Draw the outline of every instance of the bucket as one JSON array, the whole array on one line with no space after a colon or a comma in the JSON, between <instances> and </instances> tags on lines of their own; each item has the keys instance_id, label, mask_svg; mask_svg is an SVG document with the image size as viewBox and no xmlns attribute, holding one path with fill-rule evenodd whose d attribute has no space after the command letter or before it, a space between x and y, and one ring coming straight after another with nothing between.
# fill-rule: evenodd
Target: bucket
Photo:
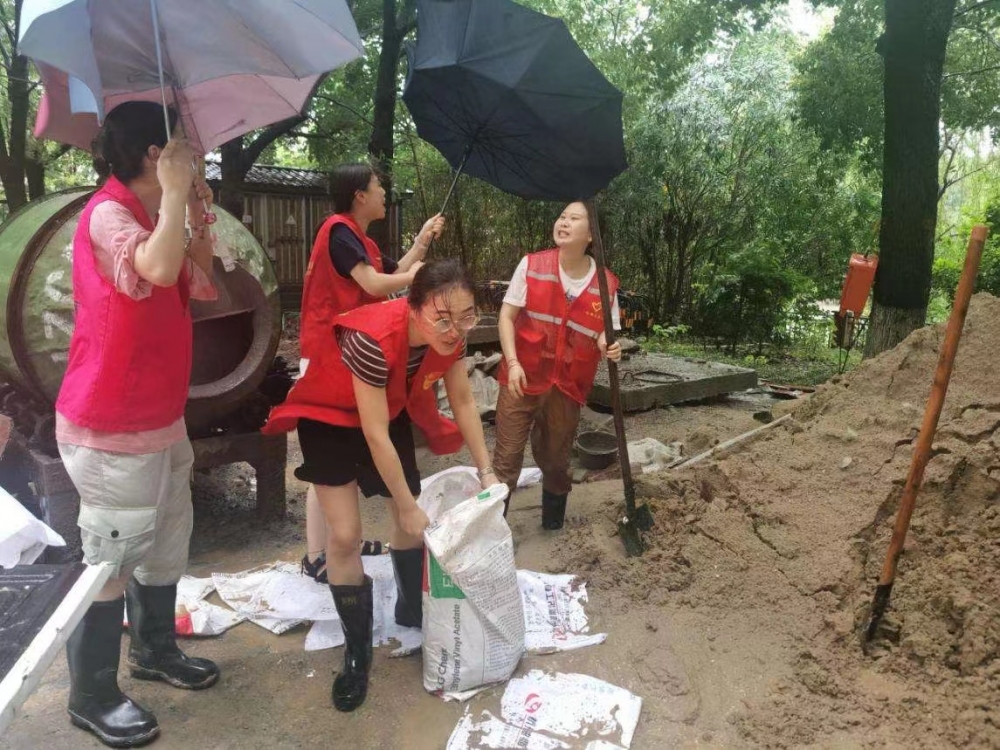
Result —
<instances>
[{"instance_id":1,"label":"bucket","mask_svg":"<svg viewBox=\"0 0 1000 750\"><path fill-rule=\"evenodd\" d=\"M617 459L618 446L617 437L613 434L601 431L588 431L580 434L576 439L575 446L582 466L587 469L594 470L604 469L612 464Z\"/></svg>"}]
</instances>

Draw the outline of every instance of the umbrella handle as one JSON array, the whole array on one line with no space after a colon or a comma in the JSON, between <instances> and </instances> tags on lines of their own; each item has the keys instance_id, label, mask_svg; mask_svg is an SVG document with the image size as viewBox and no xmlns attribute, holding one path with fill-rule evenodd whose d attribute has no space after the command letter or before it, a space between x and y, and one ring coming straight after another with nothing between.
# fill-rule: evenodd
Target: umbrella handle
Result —
<instances>
[{"instance_id":1,"label":"umbrella handle","mask_svg":"<svg viewBox=\"0 0 1000 750\"><path fill-rule=\"evenodd\" d=\"M211 225L217 222L217 215L210 210L207 200L202 199L202 205L204 210L203 217L203 223L206 225ZM204 160L196 160L191 163L193 172L203 177Z\"/></svg>"}]
</instances>

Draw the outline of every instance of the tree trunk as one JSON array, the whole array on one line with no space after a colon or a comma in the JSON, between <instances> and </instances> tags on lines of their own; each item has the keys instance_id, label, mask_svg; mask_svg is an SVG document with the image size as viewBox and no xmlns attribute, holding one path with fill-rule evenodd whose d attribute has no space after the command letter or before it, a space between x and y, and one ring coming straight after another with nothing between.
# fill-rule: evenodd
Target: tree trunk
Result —
<instances>
[{"instance_id":1,"label":"tree trunk","mask_svg":"<svg viewBox=\"0 0 1000 750\"><path fill-rule=\"evenodd\" d=\"M0 178L2 182L9 210L12 213L27 202L28 196L25 181L25 169L27 134L27 128L30 110L28 62L24 55L12 55L7 76L7 94L10 110L10 117L8 123L7 141L0 149ZM14 4L14 34L19 33L22 0L17 0Z\"/></svg>"},{"instance_id":2,"label":"tree trunk","mask_svg":"<svg viewBox=\"0 0 1000 750\"><path fill-rule=\"evenodd\" d=\"M882 209L879 242L879 266L875 281L872 319L864 353L867 358L896 345L913 330L923 325L930 292L938 198L940 92L946 46L953 19L956 0L885 0L886 31L879 43L884 62L885 140L884 147Z\"/></svg>"},{"instance_id":3,"label":"tree trunk","mask_svg":"<svg viewBox=\"0 0 1000 750\"><path fill-rule=\"evenodd\" d=\"M892 348L917 328L922 327L925 321L926 308L908 310L899 308L880 307L875 310L869 323L865 338L865 358Z\"/></svg>"},{"instance_id":4,"label":"tree trunk","mask_svg":"<svg viewBox=\"0 0 1000 750\"><path fill-rule=\"evenodd\" d=\"M244 166L243 149L243 138L239 137L222 145L220 149L221 155L221 181L218 199L220 206L233 215L242 218L243 212L243 186L246 174L249 170L249 165Z\"/></svg>"},{"instance_id":5,"label":"tree trunk","mask_svg":"<svg viewBox=\"0 0 1000 750\"><path fill-rule=\"evenodd\" d=\"M45 164L39 160L34 158L29 158L25 164L25 171L27 182L28 196L29 200L34 200L44 195L46 191L45 184Z\"/></svg>"},{"instance_id":6,"label":"tree trunk","mask_svg":"<svg viewBox=\"0 0 1000 750\"><path fill-rule=\"evenodd\" d=\"M380 169L389 177L391 173L394 150L394 126L397 97L397 82L399 63L403 39L413 27L413 23L405 18L397 15L397 0L383 0L382 44L379 57L379 64L374 97L373 126L368 148L369 152L378 163ZM404 2L403 16L409 15L409 4Z\"/></svg>"},{"instance_id":7,"label":"tree trunk","mask_svg":"<svg viewBox=\"0 0 1000 750\"><path fill-rule=\"evenodd\" d=\"M412 23L397 16L397 0L383 0L382 44L379 57L379 64L373 103L373 126L367 150L374 159L381 174L383 186L391 200L392 193L392 164L394 156L394 127L397 98L397 78L403 39L412 27ZM382 220L369 225L368 233L380 246L385 247L388 239L388 228ZM409 10L404 1L404 15Z\"/></svg>"}]
</instances>

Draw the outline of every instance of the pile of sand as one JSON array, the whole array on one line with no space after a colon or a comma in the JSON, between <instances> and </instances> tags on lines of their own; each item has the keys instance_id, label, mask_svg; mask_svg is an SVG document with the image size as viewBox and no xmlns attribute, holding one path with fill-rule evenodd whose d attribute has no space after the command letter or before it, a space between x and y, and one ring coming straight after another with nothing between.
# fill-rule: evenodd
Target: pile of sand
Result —
<instances>
[{"instance_id":1,"label":"pile of sand","mask_svg":"<svg viewBox=\"0 0 1000 750\"><path fill-rule=\"evenodd\" d=\"M641 560L624 560L612 531L621 498L608 497L602 516L567 532L557 565L584 572L593 588L641 602L690 606L723 618L763 615L790 645L791 675L742 711L738 725L748 743L787 746L862 736L876 744L1000 746L1000 401L1000 299L978 294L973 300L945 406L881 638L867 657L860 650L857 629L875 586L938 357L944 326L918 330L899 346L825 386L796 409L789 427L780 427L740 453L695 470L644 477L639 493L653 510L657 527L647 536L651 549Z\"/></svg>"}]
</instances>

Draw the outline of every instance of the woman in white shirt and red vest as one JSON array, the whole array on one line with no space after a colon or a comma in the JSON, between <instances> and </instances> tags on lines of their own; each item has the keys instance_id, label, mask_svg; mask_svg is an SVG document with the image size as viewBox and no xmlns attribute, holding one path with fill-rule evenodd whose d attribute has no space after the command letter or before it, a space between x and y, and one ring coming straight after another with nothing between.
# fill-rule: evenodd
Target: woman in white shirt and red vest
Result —
<instances>
[{"instance_id":1,"label":"woman in white shirt and red vest","mask_svg":"<svg viewBox=\"0 0 1000 750\"><path fill-rule=\"evenodd\" d=\"M124 607L128 614L130 637L128 662L133 678L164 681L177 688L202 689L216 683L220 669L208 659L190 658L179 650L174 636L177 582L186 569L193 518L190 485L193 456L184 421L192 361L191 299L214 299L212 238L205 225L203 201L211 201L211 190L193 171L194 153L184 140L169 140L160 104L129 101L108 113L96 146L95 168L107 179L83 209L73 242L73 291L76 315L67 368L56 404L56 438L63 463L80 496L79 524L85 563L109 563L114 572L66 643L71 686L68 710L73 724L92 732L108 746L142 745L160 732L155 715L122 693L117 682Z\"/></svg>"},{"instance_id":2,"label":"woman in white shirt and red vest","mask_svg":"<svg viewBox=\"0 0 1000 750\"><path fill-rule=\"evenodd\" d=\"M305 373L311 360L321 350L331 345L333 320L338 315L366 304L377 302L409 286L425 255L433 238L439 237L445 223L440 213L426 221L409 251L397 262L383 255L375 241L366 234L371 223L386 216L385 193L377 174L369 164L340 164L331 172L330 189L335 213L325 219L317 231L305 276L300 321L300 375ZM327 583L325 551L327 532L324 517L314 489L310 484L306 499L306 532L307 550L301 564L303 572L321 583ZM364 541L364 553L381 554L382 543Z\"/></svg>"},{"instance_id":3,"label":"woman in white shirt and red vest","mask_svg":"<svg viewBox=\"0 0 1000 750\"><path fill-rule=\"evenodd\" d=\"M464 442L468 445L484 488L496 483L464 361L466 335L477 323L471 279L457 260L443 260L418 269L407 297L361 307L336 317L332 345L317 352L305 375L296 382L285 403L274 408L262 432L273 434L297 428L304 460L295 475L315 485L327 525L327 576L346 639L343 668L334 681L331 700L339 711L353 711L366 699L372 647L372 580L364 574L360 552L362 534L358 487L368 496L380 493L390 498L388 505L393 526L390 541L394 555L398 596L394 619L403 626L422 626L423 532L429 521L416 502L420 487L411 422L422 431L433 453L455 453ZM438 411L435 385L442 377L455 421L444 418Z\"/></svg>"},{"instance_id":4,"label":"woman in white shirt and red vest","mask_svg":"<svg viewBox=\"0 0 1000 750\"><path fill-rule=\"evenodd\" d=\"M617 362L622 355L619 342L607 347L594 259L586 252L591 242L587 207L581 201L567 205L553 227L554 248L529 254L518 265L504 299L499 318L499 331L504 358L499 375L501 386L497 407L494 465L498 478L514 492L522 466L524 450L530 435L533 457L543 474L542 527L551 531L562 528L571 481L569 472L570 452L580 416L602 355ZM618 278L607 270L614 328L620 329L620 315L617 300Z\"/></svg>"}]
</instances>

